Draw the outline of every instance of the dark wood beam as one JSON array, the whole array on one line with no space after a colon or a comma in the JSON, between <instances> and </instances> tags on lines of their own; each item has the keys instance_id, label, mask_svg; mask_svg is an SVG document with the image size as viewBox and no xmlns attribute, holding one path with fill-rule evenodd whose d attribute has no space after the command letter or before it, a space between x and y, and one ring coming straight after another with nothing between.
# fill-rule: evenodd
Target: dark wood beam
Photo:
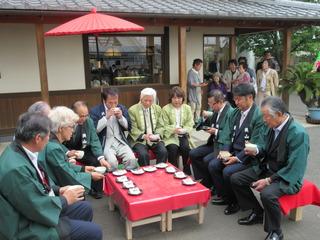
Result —
<instances>
[{"instance_id":1,"label":"dark wood beam","mask_svg":"<svg viewBox=\"0 0 320 240\"><path fill-rule=\"evenodd\" d=\"M187 93L187 78L186 73L187 69L186 62L186 26L179 26L178 33L178 44L179 70L179 83L180 87L184 90L185 93Z\"/></svg>"},{"instance_id":2,"label":"dark wood beam","mask_svg":"<svg viewBox=\"0 0 320 240\"><path fill-rule=\"evenodd\" d=\"M47 76L46 57L45 50L44 35L43 24L36 24L36 37L37 47L38 61L40 78L41 92L42 100L48 103L49 103L49 99L48 82Z\"/></svg>"}]
</instances>

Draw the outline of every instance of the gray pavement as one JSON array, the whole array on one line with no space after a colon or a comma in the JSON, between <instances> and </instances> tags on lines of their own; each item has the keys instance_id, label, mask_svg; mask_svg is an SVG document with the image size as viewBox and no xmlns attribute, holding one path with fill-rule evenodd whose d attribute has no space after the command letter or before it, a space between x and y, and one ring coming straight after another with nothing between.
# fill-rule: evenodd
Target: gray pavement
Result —
<instances>
[{"instance_id":1,"label":"gray pavement","mask_svg":"<svg viewBox=\"0 0 320 240\"><path fill-rule=\"evenodd\" d=\"M173 220L173 232L160 232L158 223L154 223L133 228L133 239L145 240L150 239L155 240L159 239L164 240L188 240L194 239L203 240L208 239L221 240L238 239L236 240L259 239L264 240L266 233L264 233L262 225L246 226L241 226L237 224L237 219L248 214L247 212L242 212L229 216L223 215L224 206L214 206L209 203L205 212L205 219L203 225L198 225L195 216L189 216ZM307 169L305 178L320 186L319 170L320 164L320 149L319 145L320 135L320 125L312 125L305 123L304 117L305 113L305 108L296 95L290 98L290 111L296 120L300 121L307 129L310 136L311 146ZM303 208L303 220L299 222L293 222L284 217L282 223L285 239L290 240L295 240L299 239L308 240L318 240L320 237L320 208L315 206L308 206ZM125 223L118 210L111 212L108 210L107 197L99 200L92 199L88 196L88 200L91 201L94 209L94 221L102 226L104 234L104 239L111 240L125 239ZM194 133L193 137L197 145L203 143L207 137L202 131ZM8 143L0 143L0 153L7 144Z\"/></svg>"}]
</instances>

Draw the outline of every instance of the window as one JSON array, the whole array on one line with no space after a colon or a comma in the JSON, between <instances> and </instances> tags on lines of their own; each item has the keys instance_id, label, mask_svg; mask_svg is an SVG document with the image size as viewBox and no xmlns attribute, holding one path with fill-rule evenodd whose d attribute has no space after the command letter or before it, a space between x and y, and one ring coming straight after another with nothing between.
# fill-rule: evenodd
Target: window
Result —
<instances>
[{"instance_id":1,"label":"window","mask_svg":"<svg viewBox=\"0 0 320 240\"><path fill-rule=\"evenodd\" d=\"M102 85L133 85L138 84L163 83L163 63L163 35L134 36L122 35L102 35L97 37L93 36L88 36L88 58L89 72L88 77L92 88Z\"/></svg>"},{"instance_id":2,"label":"window","mask_svg":"<svg viewBox=\"0 0 320 240\"><path fill-rule=\"evenodd\" d=\"M209 80L209 79L213 73L218 72L222 74L225 72L229 58L229 48L230 38L227 36L204 36L204 60L203 64L204 76L205 79Z\"/></svg>"}]
</instances>

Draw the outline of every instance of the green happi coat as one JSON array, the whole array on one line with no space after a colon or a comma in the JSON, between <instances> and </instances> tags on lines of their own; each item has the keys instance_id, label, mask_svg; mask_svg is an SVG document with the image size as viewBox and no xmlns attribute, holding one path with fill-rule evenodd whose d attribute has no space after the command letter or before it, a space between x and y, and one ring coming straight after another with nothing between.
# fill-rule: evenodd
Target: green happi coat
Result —
<instances>
[{"instance_id":1,"label":"green happi coat","mask_svg":"<svg viewBox=\"0 0 320 240\"><path fill-rule=\"evenodd\" d=\"M128 137L129 143L133 146L137 143L142 143L142 142L146 143L141 138L146 132L145 122L144 118L143 107L141 103L139 103L134 105L129 108L129 115L132 123L132 127ZM153 134L159 134L161 138L163 138L164 126L163 124L162 111L161 107L155 104L152 104L150 108L151 110L151 115Z\"/></svg>"},{"instance_id":2,"label":"green happi coat","mask_svg":"<svg viewBox=\"0 0 320 240\"><path fill-rule=\"evenodd\" d=\"M45 163L48 173L50 177L56 184L60 186L73 185L82 185L89 190L91 187L91 174L83 172L83 167L69 163L68 159L66 155L66 150L65 146L61 144L53 134L52 135L48 143L43 151L39 155L39 160Z\"/></svg>"},{"instance_id":3,"label":"green happi coat","mask_svg":"<svg viewBox=\"0 0 320 240\"><path fill-rule=\"evenodd\" d=\"M20 144L14 142L7 147L0 157L0 207L1 211L0 216L0 240L30 239L34 240L53 239L59 239L56 227L58 223L60 214L62 207L62 202L58 196L49 196L44 190L42 183L40 182L35 168L22 148Z\"/></svg>"},{"instance_id":4,"label":"green happi coat","mask_svg":"<svg viewBox=\"0 0 320 240\"><path fill-rule=\"evenodd\" d=\"M279 166L279 170L270 177L273 178L280 178L280 188L284 193L288 194L292 194L297 193L300 189L302 185L303 181L303 177L305 173L309 151L310 146L309 143L309 137L304 127L295 121L290 117L288 124L289 124L288 129L285 135L281 135L280 143L277 146L278 149L277 154L277 162ZM259 147L259 156L264 157L264 153L266 150L268 138L272 129L265 127L265 132L260 137L263 138L265 144L261 147L261 144ZM259 165L263 160L262 158L260 161L256 161L253 167L257 174L261 174L261 168L260 170ZM263 159L266 161L269 159Z\"/></svg>"},{"instance_id":5,"label":"green happi coat","mask_svg":"<svg viewBox=\"0 0 320 240\"><path fill-rule=\"evenodd\" d=\"M163 107L163 116L164 130L163 134L164 138L163 139L165 143L166 146L170 144L174 144L178 146L179 146L179 140L177 135L173 132L176 127L176 115L174 106L170 103ZM180 112L180 127L186 130L189 136L189 142L190 146L193 146L190 136L193 129L194 122L193 119L193 115L190 106L186 104L182 104Z\"/></svg>"}]
</instances>

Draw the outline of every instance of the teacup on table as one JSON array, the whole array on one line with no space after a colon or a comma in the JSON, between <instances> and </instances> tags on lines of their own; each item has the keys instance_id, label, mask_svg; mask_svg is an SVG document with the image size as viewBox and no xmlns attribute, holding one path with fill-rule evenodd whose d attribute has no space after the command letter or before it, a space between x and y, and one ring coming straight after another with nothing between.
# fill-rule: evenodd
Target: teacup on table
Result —
<instances>
[{"instance_id":1,"label":"teacup on table","mask_svg":"<svg viewBox=\"0 0 320 240\"><path fill-rule=\"evenodd\" d=\"M256 151L257 147L257 145L255 144L250 143L246 143L245 146L245 148L249 151Z\"/></svg>"}]
</instances>

